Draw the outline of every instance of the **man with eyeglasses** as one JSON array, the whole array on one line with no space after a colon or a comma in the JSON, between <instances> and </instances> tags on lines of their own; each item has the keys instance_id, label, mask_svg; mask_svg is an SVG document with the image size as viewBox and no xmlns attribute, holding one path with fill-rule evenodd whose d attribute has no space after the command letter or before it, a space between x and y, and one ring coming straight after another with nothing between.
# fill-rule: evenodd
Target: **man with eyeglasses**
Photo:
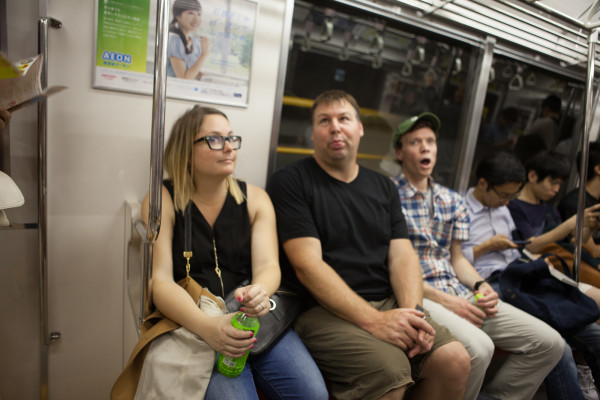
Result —
<instances>
[{"instance_id":1,"label":"man with eyeglasses","mask_svg":"<svg viewBox=\"0 0 600 400\"><path fill-rule=\"evenodd\" d=\"M546 376L556 364L563 353L564 343L559 334L547 324L509 304L499 301L497 292L478 273L462 252L462 243L469 239L469 215L463 200L457 193L435 182L431 176L437 160L437 134L441 125L437 116L429 112L410 118L398 126L393 138L397 159L402 167L402 172L394 178L407 222L411 241L419 255L424 284L423 292L425 308L429 310L434 319L447 327L450 331L466 348L471 358L471 371L464 399L475 399L483 385L485 374L494 352L495 345L511 353L482 390L484 394L498 399L525 400L531 399ZM504 197L512 197L519 188L518 184L516 188L498 187L498 191Z\"/></svg>"},{"instance_id":2,"label":"man with eyeglasses","mask_svg":"<svg viewBox=\"0 0 600 400\"><path fill-rule=\"evenodd\" d=\"M481 161L476 170L476 185L469 189L465 197L465 202L469 211L470 222L469 227L469 238L462 245L464 255L475 267L479 274L499 292L498 277L507 266L522 256L518 249L526 243L515 242L511 238L516 227L507 205L509 201L517 197L526 180L526 171L516 157L507 153L498 153ZM589 370L580 366L576 366L570 346L566 345L561 359L545 380L547 394L550 400L598 399ZM577 338L565 337L566 341L592 350L600 341L600 326L591 324L574 335ZM587 384L578 381L578 369L588 374ZM595 289L581 282L578 287L585 293Z\"/></svg>"},{"instance_id":3,"label":"man with eyeglasses","mask_svg":"<svg viewBox=\"0 0 600 400\"><path fill-rule=\"evenodd\" d=\"M519 250L525 243L521 241L513 242L512 233L516 228L507 206L508 202L517 197L524 183L525 177L525 170L517 158L509 153L498 153L485 159L480 162L476 171L476 185L468 190L464 198L469 212L470 221L469 228L469 238L462 243L463 253L468 260L472 263L481 276L491 282L490 276L495 276L511 262L520 256Z\"/></svg>"}]
</instances>

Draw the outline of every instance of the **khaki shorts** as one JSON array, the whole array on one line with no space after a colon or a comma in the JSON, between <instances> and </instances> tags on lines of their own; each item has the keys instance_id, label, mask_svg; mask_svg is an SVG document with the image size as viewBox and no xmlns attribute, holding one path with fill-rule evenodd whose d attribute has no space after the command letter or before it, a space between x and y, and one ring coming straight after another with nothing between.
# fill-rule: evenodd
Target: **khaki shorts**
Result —
<instances>
[{"instance_id":1,"label":"khaki shorts","mask_svg":"<svg viewBox=\"0 0 600 400\"><path fill-rule=\"evenodd\" d=\"M447 329L428 318L428 321L436 331L435 341L432 351L409 359L404 351L396 346L381 340L355 325L335 316L321 307L317 306L301 314L297 320L294 329L303 341L326 378L330 381L333 394L338 400L355 399L367 400L376 399L388 392L414 383L419 377L425 361L434 349L456 340ZM369 303L377 309L383 311L398 307L394 296L384 300Z\"/></svg>"}]
</instances>

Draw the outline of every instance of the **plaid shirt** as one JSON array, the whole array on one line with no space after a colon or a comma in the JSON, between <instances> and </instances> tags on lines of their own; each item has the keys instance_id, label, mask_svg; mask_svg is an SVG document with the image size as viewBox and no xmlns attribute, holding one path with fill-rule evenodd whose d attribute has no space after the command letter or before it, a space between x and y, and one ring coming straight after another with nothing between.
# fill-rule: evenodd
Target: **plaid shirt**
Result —
<instances>
[{"instance_id":1,"label":"plaid shirt","mask_svg":"<svg viewBox=\"0 0 600 400\"><path fill-rule=\"evenodd\" d=\"M468 239L469 229L469 218L468 211L460 195L453 191L434 182L430 179L430 186L433 193L433 202L434 216L430 219L427 201L423 193L417 191L409 182L402 172L401 174L392 179L397 186L412 243L419 255L423 279L437 289L447 293L462 296L467 296L471 292L466 286L460 283L450 261L450 248L453 240L464 241Z\"/></svg>"}]
</instances>

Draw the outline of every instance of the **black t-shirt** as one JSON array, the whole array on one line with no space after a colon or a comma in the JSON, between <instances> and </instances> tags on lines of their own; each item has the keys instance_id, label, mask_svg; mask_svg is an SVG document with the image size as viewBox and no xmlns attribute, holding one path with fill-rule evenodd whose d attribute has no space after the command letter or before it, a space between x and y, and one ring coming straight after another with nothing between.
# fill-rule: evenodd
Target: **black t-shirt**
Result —
<instances>
[{"instance_id":1,"label":"black t-shirt","mask_svg":"<svg viewBox=\"0 0 600 400\"><path fill-rule=\"evenodd\" d=\"M576 188L563 197L558 207L558 209L563 221L567 220L568 218L577 213L578 203L578 194L579 189ZM600 203L600 199L597 199L590 194L590 193L586 191L585 202L585 208L587 208L599 203ZM595 231L593 234L593 239L596 244L600 244L600 231Z\"/></svg>"},{"instance_id":2,"label":"black t-shirt","mask_svg":"<svg viewBox=\"0 0 600 400\"><path fill-rule=\"evenodd\" d=\"M578 190L580 189L576 188L564 196L560 203L558 207L559 212L563 221L567 220L568 218L577 213L578 201ZM586 208L590 207L600 202L600 200L596 199L590 194L586 190L585 207Z\"/></svg>"},{"instance_id":3,"label":"black t-shirt","mask_svg":"<svg viewBox=\"0 0 600 400\"><path fill-rule=\"evenodd\" d=\"M388 265L388 256L390 240L400 238L408 238L407 228L397 191L390 179L371 170L361 167L355 180L347 184L332 177L319 167L313 157L292 164L275 173L268 184L267 190L273 202L276 211L279 240L281 244L290 239L304 237L318 238L321 243L324 261L331 266L354 291L367 300L380 300L392 295ZM289 262L281 249L281 263L285 280L291 276Z\"/></svg>"},{"instance_id":4,"label":"black t-shirt","mask_svg":"<svg viewBox=\"0 0 600 400\"><path fill-rule=\"evenodd\" d=\"M192 201L191 207L192 215L192 246L193 256L190 260L190 276L203 287L207 287L214 295L223 296L220 280L215 271L215 255L213 243L214 236L217 253L217 257L223 283L225 295L236 288L243 280L251 277L251 229L246 200L242 204L238 204L228 191L225 202L212 228ZM185 240L185 217L183 212L176 212L172 246L174 280L177 282L186 276L186 260L183 255ZM173 181L163 181L165 186L173 199ZM237 181L245 196L246 186L245 182Z\"/></svg>"}]
</instances>

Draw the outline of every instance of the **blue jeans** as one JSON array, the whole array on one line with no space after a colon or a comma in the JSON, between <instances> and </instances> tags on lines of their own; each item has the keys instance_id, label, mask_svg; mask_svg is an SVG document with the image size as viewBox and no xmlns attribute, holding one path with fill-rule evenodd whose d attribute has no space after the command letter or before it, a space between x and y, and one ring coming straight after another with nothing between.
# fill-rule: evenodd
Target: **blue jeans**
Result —
<instances>
[{"instance_id":1,"label":"blue jeans","mask_svg":"<svg viewBox=\"0 0 600 400\"><path fill-rule=\"evenodd\" d=\"M576 349L582 352L585 360L591 370L595 383L596 387L599 387L600 381L600 326L595 323L591 323L574 334L566 335L565 337L568 343Z\"/></svg>"},{"instance_id":2,"label":"blue jeans","mask_svg":"<svg viewBox=\"0 0 600 400\"><path fill-rule=\"evenodd\" d=\"M552 371L545 377L546 395L548 400L585 400L578 381L577 369L570 346L565 344L563 356Z\"/></svg>"},{"instance_id":3,"label":"blue jeans","mask_svg":"<svg viewBox=\"0 0 600 400\"><path fill-rule=\"evenodd\" d=\"M230 378L223 376L214 368L205 396L205 400L258 400L255 384L272 400L286 399L304 400L327 400L329 396L322 375L305 346L293 330L288 329L277 343L267 351L255 357L250 356L242 373L238 377Z\"/></svg>"},{"instance_id":4,"label":"blue jeans","mask_svg":"<svg viewBox=\"0 0 600 400\"><path fill-rule=\"evenodd\" d=\"M553 370L547 376L544 381L546 386L546 394L548 400L585 400L579 383L576 366L570 346L566 344L564 348L563 355ZM496 292L500 294L499 282L497 280L490 283ZM566 337L567 341L568 344L570 342ZM597 338L600 339L600 334Z\"/></svg>"}]
</instances>

